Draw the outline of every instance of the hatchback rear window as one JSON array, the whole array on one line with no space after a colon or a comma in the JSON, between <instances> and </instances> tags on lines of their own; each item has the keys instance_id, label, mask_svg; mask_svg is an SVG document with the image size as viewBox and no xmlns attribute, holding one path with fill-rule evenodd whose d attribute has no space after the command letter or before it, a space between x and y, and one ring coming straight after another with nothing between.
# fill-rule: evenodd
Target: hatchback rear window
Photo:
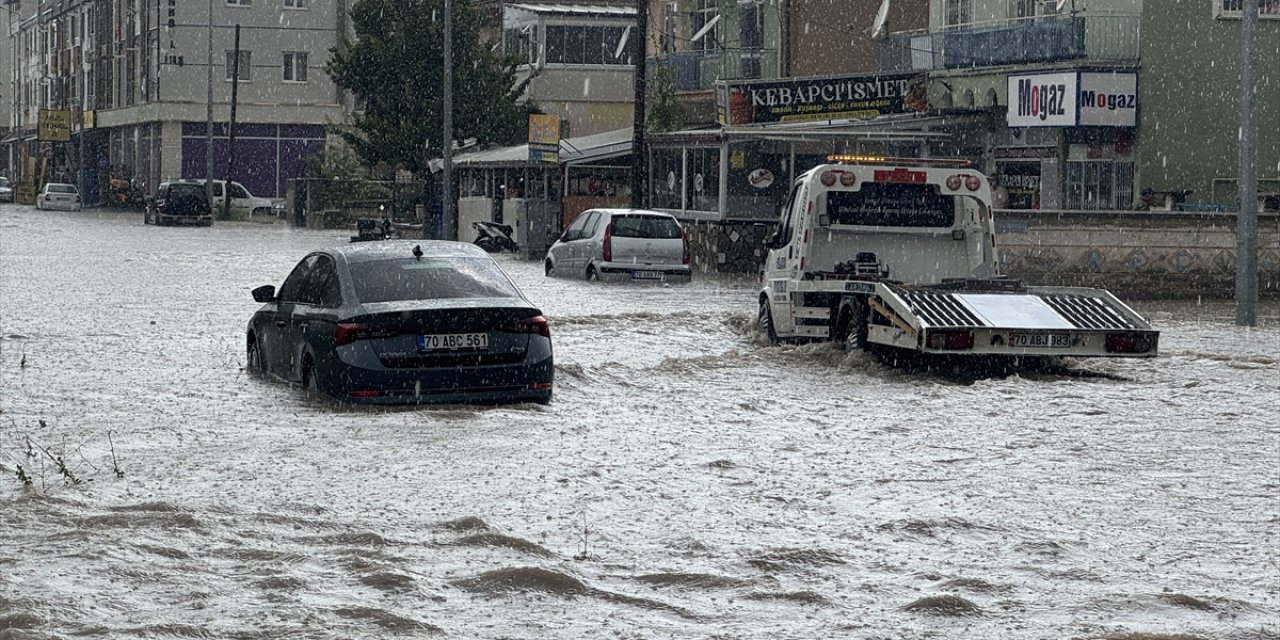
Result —
<instances>
[{"instance_id":1,"label":"hatchback rear window","mask_svg":"<svg viewBox=\"0 0 1280 640\"><path fill-rule=\"evenodd\" d=\"M204 199L206 196L206 190L203 184L173 184L169 186L167 197L171 199L178 199L189 195Z\"/></svg>"},{"instance_id":2,"label":"hatchback rear window","mask_svg":"<svg viewBox=\"0 0 1280 640\"><path fill-rule=\"evenodd\" d=\"M47 188L48 193L59 193L72 194L77 193L76 189L73 185L50 184Z\"/></svg>"},{"instance_id":3,"label":"hatchback rear window","mask_svg":"<svg viewBox=\"0 0 1280 640\"><path fill-rule=\"evenodd\" d=\"M674 219L663 216L641 215L619 215L612 218L612 233L613 237L630 238L663 239L678 239L682 237L681 228Z\"/></svg>"},{"instance_id":4,"label":"hatchback rear window","mask_svg":"<svg viewBox=\"0 0 1280 640\"><path fill-rule=\"evenodd\" d=\"M519 294L505 274L489 257L474 258L453 258L395 259L351 264L350 269L357 298L364 303L416 300L475 298L519 298Z\"/></svg>"}]
</instances>

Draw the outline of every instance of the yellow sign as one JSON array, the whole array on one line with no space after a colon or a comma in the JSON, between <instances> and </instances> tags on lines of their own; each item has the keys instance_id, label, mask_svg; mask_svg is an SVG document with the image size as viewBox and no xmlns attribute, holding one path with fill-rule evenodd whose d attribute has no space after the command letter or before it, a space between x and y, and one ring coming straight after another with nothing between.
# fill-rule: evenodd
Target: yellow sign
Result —
<instances>
[{"instance_id":1,"label":"yellow sign","mask_svg":"<svg viewBox=\"0 0 1280 640\"><path fill-rule=\"evenodd\" d=\"M14 194L15 203L31 205L35 203L37 192L34 184L28 183L21 183L16 186Z\"/></svg>"},{"instance_id":2,"label":"yellow sign","mask_svg":"<svg viewBox=\"0 0 1280 640\"><path fill-rule=\"evenodd\" d=\"M82 129L93 129L96 125L96 111L90 110L82 112L83 119L82 124Z\"/></svg>"},{"instance_id":3,"label":"yellow sign","mask_svg":"<svg viewBox=\"0 0 1280 640\"><path fill-rule=\"evenodd\" d=\"M558 162L558 154L560 138L560 118L554 115L538 114L530 114L528 124L529 159L533 162Z\"/></svg>"},{"instance_id":4,"label":"yellow sign","mask_svg":"<svg viewBox=\"0 0 1280 640\"><path fill-rule=\"evenodd\" d=\"M38 141L65 142L70 140L71 126L71 112L66 110L40 110L38 116Z\"/></svg>"}]
</instances>

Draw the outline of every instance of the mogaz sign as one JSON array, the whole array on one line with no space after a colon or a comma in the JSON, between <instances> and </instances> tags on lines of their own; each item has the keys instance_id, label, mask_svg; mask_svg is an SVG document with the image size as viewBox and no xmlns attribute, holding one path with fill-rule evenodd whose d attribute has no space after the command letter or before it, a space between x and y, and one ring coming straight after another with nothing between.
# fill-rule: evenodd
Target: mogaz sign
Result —
<instances>
[{"instance_id":1,"label":"mogaz sign","mask_svg":"<svg viewBox=\"0 0 1280 640\"><path fill-rule=\"evenodd\" d=\"M1007 120L1010 127L1135 126L1137 108L1136 75L1132 73L1115 73L1071 71L1054 73L1009 76L1007 80L1009 105Z\"/></svg>"}]
</instances>

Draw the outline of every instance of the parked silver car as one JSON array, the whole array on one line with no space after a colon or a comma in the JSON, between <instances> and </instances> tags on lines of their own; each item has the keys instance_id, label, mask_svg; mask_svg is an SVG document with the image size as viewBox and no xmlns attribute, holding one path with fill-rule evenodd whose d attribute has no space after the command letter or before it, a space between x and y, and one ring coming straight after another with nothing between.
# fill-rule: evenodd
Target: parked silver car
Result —
<instances>
[{"instance_id":1,"label":"parked silver car","mask_svg":"<svg viewBox=\"0 0 1280 640\"><path fill-rule=\"evenodd\" d=\"M631 209L591 209L580 214L549 249L544 266L546 275L563 276L610 281L634 281L687 282L691 279L690 256L687 235L678 221L671 215L655 211Z\"/></svg>"},{"instance_id":2,"label":"parked silver car","mask_svg":"<svg viewBox=\"0 0 1280 640\"><path fill-rule=\"evenodd\" d=\"M35 204L37 209L48 210L80 211L82 207L81 197L75 185L64 183L47 183L37 196Z\"/></svg>"}]
</instances>

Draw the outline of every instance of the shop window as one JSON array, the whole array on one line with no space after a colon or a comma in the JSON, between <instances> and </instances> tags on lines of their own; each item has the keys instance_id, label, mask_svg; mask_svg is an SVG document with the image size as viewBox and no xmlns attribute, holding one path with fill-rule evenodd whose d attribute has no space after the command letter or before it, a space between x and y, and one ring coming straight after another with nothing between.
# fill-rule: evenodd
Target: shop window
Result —
<instances>
[{"instance_id":1,"label":"shop window","mask_svg":"<svg viewBox=\"0 0 1280 640\"><path fill-rule=\"evenodd\" d=\"M237 51L227 50L225 53L225 80L230 81L233 79L233 68L238 71L238 76L240 81L251 81L251 51L239 50L239 61L238 70L235 66L236 56Z\"/></svg>"},{"instance_id":2,"label":"shop window","mask_svg":"<svg viewBox=\"0 0 1280 640\"><path fill-rule=\"evenodd\" d=\"M683 189L682 176L682 148L662 148L653 150L652 155L651 186L651 205L656 209L678 210L682 209L681 193Z\"/></svg>"},{"instance_id":3,"label":"shop window","mask_svg":"<svg viewBox=\"0 0 1280 640\"><path fill-rule=\"evenodd\" d=\"M711 148L689 148L687 154L687 182L685 186L687 201L687 209L693 211L719 213L719 163L720 151L718 147Z\"/></svg>"},{"instance_id":4,"label":"shop window","mask_svg":"<svg viewBox=\"0 0 1280 640\"><path fill-rule=\"evenodd\" d=\"M1066 205L1067 209L1102 210L1127 209L1133 205L1133 181L1134 171L1132 162L1118 162L1106 160L1090 160L1067 162Z\"/></svg>"}]
</instances>

